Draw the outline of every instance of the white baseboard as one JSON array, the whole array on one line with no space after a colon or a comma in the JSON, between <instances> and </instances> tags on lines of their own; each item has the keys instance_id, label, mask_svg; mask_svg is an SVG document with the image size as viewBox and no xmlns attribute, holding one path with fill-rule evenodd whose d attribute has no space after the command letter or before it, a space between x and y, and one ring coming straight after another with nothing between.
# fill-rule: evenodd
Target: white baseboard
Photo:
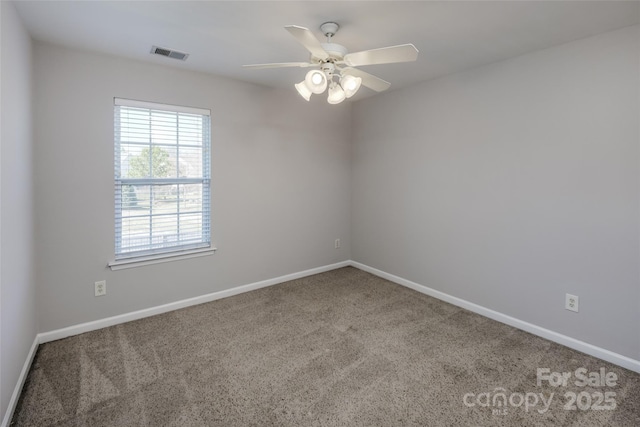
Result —
<instances>
[{"instance_id":1,"label":"white baseboard","mask_svg":"<svg viewBox=\"0 0 640 427\"><path fill-rule=\"evenodd\" d=\"M8 427L12 418L22 390L37 350L39 343L39 339L37 335L36 336L29 351L10 400L2 422L1 427Z\"/></svg>"},{"instance_id":2,"label":"white baseboard","mask_svg":"<svg viewBox=\"0 0 640 427\"><path fill-rule=\"evenodd\" d=\"M343 261L337 263L324 266L286 275L200 296L124 314L38 334L35 338L22 370L0 427L8 427L12 418L25 381L39 344L48 342L91 331L171 311L232 296L281 283L321 273L351 265L351 261Z\"/></svg>"},{"instance_id":3,"label":"white baseboard","mask_svg":"<svg viewBox=\"0 0 640 427\"><path fill-rule=\"evenodd\" d=\"M355 261L341 262L278 277L196 297L77 325L38 334L35 338L22 370L0 427L8 427L12 417L25 381L39 344L48 342L91 331L183 308L232 296L296 279L348 266L352 266L398 284L506 324L609 362L630 370L640 373L640 361L619 354L492 310L385 272Z\"/></svg>"},{"instance_id":4,"label":"white baseboard","mask_svg":"<svg viewBox=\"0 0 640 427\"><path fill-rule=\"evenodd\" d=\"M628 357L579 340L507 315L433 289L382 271L358 262L352 261L351 266L357 268L393 282L476 313L549 340L636 372L640 373L640 361Z\"/></svg>"},{"instance_id":5,"label":"white baseboard","mask_svg":"<svg viewBox=\"0 0 640 427\"><path fill-rule=\"evenodd\" d=\"M265 287L332 270L352 265L350 260L341 262L269 279L220 291L149 308L110 317L38 334L39 342L44 343L95 330L176 310L183 308L208 302L232 296Z\"/></svg>"}]
</instances>

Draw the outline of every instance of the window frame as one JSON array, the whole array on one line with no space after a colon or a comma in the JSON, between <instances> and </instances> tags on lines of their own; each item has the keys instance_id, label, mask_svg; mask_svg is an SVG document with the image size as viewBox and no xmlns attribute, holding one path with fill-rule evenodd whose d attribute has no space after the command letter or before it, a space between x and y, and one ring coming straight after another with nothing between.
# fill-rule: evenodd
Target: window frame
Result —
<instances>
[{"instance_id":1,"label":"window frame","mask_svg":"<svg viewBox=\"0 0 640 427\"><path fill-rule=\"evenodd\" d=\"M207 109L180 106L119 98L114 98L113 108L114 114L114 203L115 239L114 246L115 260L108 264L112 269L116 269L200 256L208 255L216 251L211 244L211 111ZM153 219L162 214L153 214L153 205L149 206L149 241L147 249L132 251L123 250L123 218L122 214L124 201L123 188L127 185L149 186L150 192L162 185L186 185L197 184L202 185L201 202L201 221L199 228L201 239L195 242L180 244L179 224L176 237L178 244L154 248L153 237L157 236L153 228ZM180 177L177 170L175 177L155 178L151 176L140 178L123 178L121 172L122 161L121 146L134 146L149 147L151 158L155 147L175 147L178 166L180 162L179 152L180 148L198 148L202 158L201 177ZM123 127L120 122L121 108L128 108L149 111L149 127L152 123L151 115L153 111L162 113L174 114L178 123L181 114L202 116L202 139L200 145L179 144L180 137L179 126L175 136L175 142L170 143L154 141L153 133L149 132L149 141L132 143L131 141L124 142L121 138ZM180 223L179 196L177 202L176 222Z\"/></svg>"}]
</instances>

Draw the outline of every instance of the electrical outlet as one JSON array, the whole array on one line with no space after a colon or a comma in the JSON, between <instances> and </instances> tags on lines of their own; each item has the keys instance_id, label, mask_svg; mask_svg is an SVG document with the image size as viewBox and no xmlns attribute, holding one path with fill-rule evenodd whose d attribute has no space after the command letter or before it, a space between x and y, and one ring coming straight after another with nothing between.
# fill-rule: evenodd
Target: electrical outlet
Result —
<instances>
[{"instance_id":1,"label":"electrical outlet","mask_svg":"<svg viewBox=\"0 0 640 427\"><path fill-rule=\"evenodd\" d=\"M576 312L580 311L579 310L579 297L574 295L568 294L566 294L565 305L565 309Z\"/></svg>"},{"instance_id":2,"label":"electrical outlet","mask_svg":"<svg viewBox=\"0 0 640 427\"><path fill-rule=\"evenodd\" d=\"M107 295L106 294L106 281L102 280L104 281L101 281L95 282L95 297Z\"/></svg>"},{"instance_id":3,"label":"electrical outlet","mask_svg":"<svg viewBox=\"0 0 640 427\"><path fill-rule=\"evenodd\" d=\"M335 239L335 246L334 244L335 249L337 249L341 247L341 242L339 238L337 239Z\"/></svg>"}]
</instances>

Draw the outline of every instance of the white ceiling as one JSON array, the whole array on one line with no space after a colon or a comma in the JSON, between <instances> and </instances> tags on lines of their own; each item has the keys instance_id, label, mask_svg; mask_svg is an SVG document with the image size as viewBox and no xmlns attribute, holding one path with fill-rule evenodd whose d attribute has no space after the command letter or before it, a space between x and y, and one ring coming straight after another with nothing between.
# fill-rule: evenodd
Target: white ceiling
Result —
<instances>
[{"instance_id":1,"label":"white ceiling","mask_svg":"<svg viewBox=\"0 0 640 427\"><path fill-rule=\"evenodd\" d=\"M350 52L412 42L420 51L418 61L414 63L369 66L361 68L391 82L393 88L405 87L426 80L630 25L640 23L640 3L635 1L409 1L166 1L17 1L16 6L29 32L36 40L215 74L273 87L290 87L302 79L307 70L299 68L252 70L242 69L243 64L308 60L306 50L282 27L292 24L309 28L324 42L318 26L325 21L337 21L342 26L333 41L347 47ZM152 44L190 53L186 63L149 54ZM360 97L375 94L367 88Z\"/></svg>"}]
</instances>

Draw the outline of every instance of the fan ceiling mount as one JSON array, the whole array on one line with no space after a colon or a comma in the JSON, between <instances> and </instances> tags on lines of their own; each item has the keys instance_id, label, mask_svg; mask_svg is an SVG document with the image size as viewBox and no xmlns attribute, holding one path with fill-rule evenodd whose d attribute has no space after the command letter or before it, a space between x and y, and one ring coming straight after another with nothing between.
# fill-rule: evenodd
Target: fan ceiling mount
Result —
<instances>
[{"instance_id":1,"label":"fan ceiling mount","mask_svg":"<svg viewBox=\"0 0 640 427\"><path fill-rule=\"evenodd\" d=\"M332 42L332 38L340 28L336 22L326 22L321 25L320 29L327 39L327 43L321 43L309 29L293 25L284 27L310 54L309 60L305 62L274 63L246 65L244 67L257 69L295 67L313 67L317 69L309 71L302 82L294 85L302 97L309 101L311 95L323 93L328 87L328 103L336 104L354 95L362 84L378 93L390 88L390 83L356 68L360 66L415 61L419 52L412 43L351 53L342 45Z\"/></svg>"}]
</instances>

